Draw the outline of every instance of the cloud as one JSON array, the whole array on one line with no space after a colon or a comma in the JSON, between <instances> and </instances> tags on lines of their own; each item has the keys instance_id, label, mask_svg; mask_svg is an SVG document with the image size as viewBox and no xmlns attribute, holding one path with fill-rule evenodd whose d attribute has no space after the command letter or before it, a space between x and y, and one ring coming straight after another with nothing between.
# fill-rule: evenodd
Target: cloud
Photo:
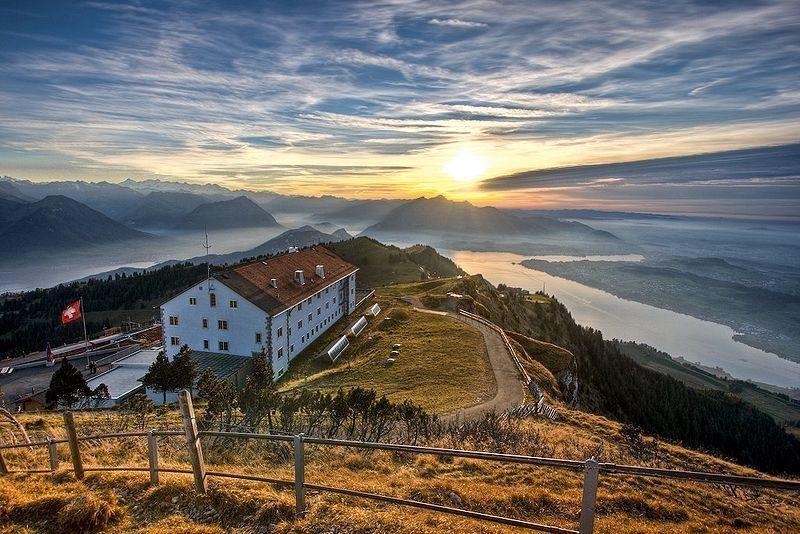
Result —
<instances>
[{"instance_id":1,"label":"cloud","mask_svg":"<svg viewBox=\"0 0 800 534\"><path fill-rule=\"evenodd\" d=\"M64 164L64 175L99 178L166 176L199 181L220 170L241 186L251 179L261 187L291 188L285 177L321 192L394 190L396 196L437 193L448 187L441 174L442 165L462 144L474 146L491 160L491 172L506 176L530 168L598 163L791 142L800 139L795 32L800 16L791 1L765 4L632 4L618 0L602 0L589 7L575 3L542 4L531 10L527 2L510 0L501 11L492 2L458 2L444 6L412 0L373 4L362 10L333 2L305 12L274 4L230 10L217 6L151 2L145 7L98 2L9 14L0 8L0 149L15 153L13 160L0 160L0 173L27 173L31 177L52 177L56 171L39 167L37 156L51 155ZM59 22L67 15L85 18L88 29L77 35ZM334 169L346 164L362 168L348 177ZM588 187L610 187L609 182L586 183Z\"/></svg>"},{"instance_id":2,"label":"cloud","mask_svg":"<svg viewBox=\"0 0 800 534\"><path fill-rule=\"evenodd\" d=\"M487 24L479 22L463 20L456 18L431 18L428 22L433 25L454 27L459 28L483 28L488 26Z\"/></svg>"},{"instance_id":3,"label":"cloud","mask_svg":"<svg viewBox=\"0 0 800 534\"><path fill-rule=\"evenodd\" d=\"M774 183L786 183L800 187L800 143L780 146L717 152L706 154L592 165L587 165L518 172L485 180L480 186L487 190L527 190L553 188L589 187L613 185L696 185L700 186L715 185L768 185Z\"/></svg>"},{"instance_id":4,"label":"cloud","mask_svg":"<svg viewBox=\"0 0 800 534\"><path fill-rule=\"evenodd\" d=\"M716 86L724 83L730 80L730 78L721 78L698 86L689 91L689 96L696 96L707 90Z\"/></svg>"}]
</instances>

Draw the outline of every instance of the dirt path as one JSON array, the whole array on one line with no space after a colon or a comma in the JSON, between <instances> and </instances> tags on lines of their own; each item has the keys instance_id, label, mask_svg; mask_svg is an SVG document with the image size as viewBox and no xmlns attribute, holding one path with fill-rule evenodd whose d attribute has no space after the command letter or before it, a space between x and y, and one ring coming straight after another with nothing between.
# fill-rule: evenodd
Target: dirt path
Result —
<instances>
[{"instance_id":1,"label":"dirt path","mask_svg":"<svg viewBox=\"0 0 800 534\"><path fill-rule=\"evenodd\" d=\"M485 413L493 411L499 413L522 404L524 399L524 387L511 356L498 333L484 324L459 314L443 312L427 309L416 296L407 296L402 299L413 305L416 310L422 312L440 314L445 314L455 319L470 325L480 331L484 338L489 360L497 386L497 392L493 398L479 404L441 415L441 419L445 421L456 419L463 420L480 418Z\"/></svg>"}]
</instances>

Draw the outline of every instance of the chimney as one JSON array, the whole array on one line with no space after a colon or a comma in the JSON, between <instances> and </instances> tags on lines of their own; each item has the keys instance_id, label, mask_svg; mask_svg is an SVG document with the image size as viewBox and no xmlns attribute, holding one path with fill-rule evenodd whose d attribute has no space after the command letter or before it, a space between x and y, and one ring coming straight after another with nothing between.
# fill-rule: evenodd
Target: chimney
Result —
<instances>
[{"instance_id":1,"label":"chimney","mask_svg":"<svg viewBox=\"0 0 800 534\"><path fill-rule=\"evenodd\" d=\"M324 279L325 277L324 265L316 265L316 275L320 278Z\"/></svg>"},{"instance_id":2,"label":"chimney","mask_svg":"<svg viewBox=\"0 0 800 534\"><path fill-rule=\"evenodd\" d=\"M270 284L272 287L277 289L277 279L275 278L271 278L270 280Z\"/></svg>"},{"instance_id":3,"label":"chimney","mask_svg":"<svg viewBox=\"0 0 800 534\"><path fill-rule=\"evenodd\" d=\"M294 280L301 285L304 285L305 283L303 270L296 270L294 273Z\"/></svg>"}]
</instances>

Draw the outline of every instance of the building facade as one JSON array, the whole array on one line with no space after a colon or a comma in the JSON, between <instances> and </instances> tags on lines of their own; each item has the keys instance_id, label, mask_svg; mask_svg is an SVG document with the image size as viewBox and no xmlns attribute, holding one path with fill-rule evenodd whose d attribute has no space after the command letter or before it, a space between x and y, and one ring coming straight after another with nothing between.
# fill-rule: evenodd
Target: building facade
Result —
<instances>
[{"instance_id":1,"label":"building facade","mask_svg":"<svg viewBox=\"0 0 800 534\"><path fill-rule=\"evenodd\" d=\"M161 306L164 345L167 355L172 359L184 344L193 350L251 357L263 350L271 358L276 379L285 373L289 363L340 318L351 313L355 308L356 267L341 259L325 247L318 246L299 251L291 252L236 267L195 284Z\"/></svg>"}]
</instances>

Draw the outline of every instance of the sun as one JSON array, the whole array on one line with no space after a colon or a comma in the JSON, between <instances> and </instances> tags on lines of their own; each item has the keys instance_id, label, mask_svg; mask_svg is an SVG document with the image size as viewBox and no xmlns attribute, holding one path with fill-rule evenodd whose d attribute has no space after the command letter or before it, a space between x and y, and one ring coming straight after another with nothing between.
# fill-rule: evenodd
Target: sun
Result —
<instances>
[{"instance_id":1,"label":"sun","mask_svg":"<svg viewBox=\"0 0 800 534\"><path fill-rule=\"evenodd\" d=\"M473 182L477 180L484 174L487 169L489 164L487 159L469 149L462 149L443 165L443 171L453 179L462 182Z\"/></svg>"}]
</instances>

